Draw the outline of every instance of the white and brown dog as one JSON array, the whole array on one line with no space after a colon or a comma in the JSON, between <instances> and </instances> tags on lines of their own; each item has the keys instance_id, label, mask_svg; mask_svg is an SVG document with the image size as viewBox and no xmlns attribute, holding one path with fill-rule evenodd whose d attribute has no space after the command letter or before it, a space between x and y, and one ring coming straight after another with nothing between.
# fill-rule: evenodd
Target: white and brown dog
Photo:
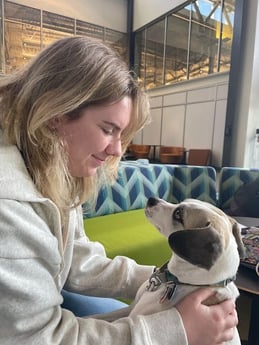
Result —
<instances>
[{"instance_id":1,"label":"white and brown dog","mask_svg":"<svg viewBox=\"0 0 259 345\"><path fill-rule=\"evenodd\" d=\"M110 320L125 316L133 317L140 314L151 314L175 306L184 296L201 287L210 287L216 291L216 295L203 303L208 304L215 304L228 298L236 299L240 295L234 282L240 259L245 253L239 225L221 210L211 204L194 199L188 199L178 204L172 204L158 198L150 198L145 209L146 218L167 238L173 254L168 263L154 272L150 279L140 287L135 300L130 307L117 311ZM240 339L236 329L234 339L227 344L240 345Z\"/></svg>"}]
</instances>

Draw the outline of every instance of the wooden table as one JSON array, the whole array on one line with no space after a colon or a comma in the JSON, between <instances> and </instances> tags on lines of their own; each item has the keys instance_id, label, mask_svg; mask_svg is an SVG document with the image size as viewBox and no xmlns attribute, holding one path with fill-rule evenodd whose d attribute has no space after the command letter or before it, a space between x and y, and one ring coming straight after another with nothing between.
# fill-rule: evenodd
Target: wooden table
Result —
<instances>
[{"instance_id":1,"label":"wooden table","mask_svg":"<svg viewBox=\"0 0 259 345\"><path fill-rule=\"evenodd\" d=\"M248 294L251 298L251 307L250 320L248 337L248 341L247 345L259 345L259 278L254 270L244 267L240 266L238 272L236 282L237 287L239 288L240 292L244 292Z\"/></svg>"},{"instance_id":2,"label":"wooden table","mask_svg":"<svg viewBox=\"0 0 259 345\"><path fill-rule=\"evenodd\" d=\"M248 293L251 298L251 304L250 323L249 328L248 341L247 345L259 345L259 278L255 271L249 268L240 265L237 276L236 284L240 291L242 292ZM259 218L235 217L238 222L246 226L259 226Z\"/></svg>"}]
</instances>

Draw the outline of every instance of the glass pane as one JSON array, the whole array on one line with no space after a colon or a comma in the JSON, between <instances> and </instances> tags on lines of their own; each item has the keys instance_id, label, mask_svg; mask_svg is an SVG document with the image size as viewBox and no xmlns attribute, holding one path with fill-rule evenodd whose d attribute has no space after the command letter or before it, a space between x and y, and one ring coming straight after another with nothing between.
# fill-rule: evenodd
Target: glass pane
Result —
<instances>
[{"instance_id":1,"label":"glass pane","mask_svg":"<svg viewBox=\"0 0 259 345\"><path fill-rule=\"evenodd\" d=\"M167 29L166 49L165 64L165 84L170 84L177 81L186 80L187 76L187 65L188 47L189 25L189 16L190 12L186 9L183 9L178 12L168 16Z\"/></svg>"},{"instance_id":2,"label":"glass pane","mask_svg":"<svg viewBox=\"0 0 259 345\"><path fill-rule=\"evenodd\" d=\"M158 87L163 85L163 67L164 45L165 23L165 18L147 28L146 35L146 59L145 64L146 62L145 71L145 85L147 89Z\"/></svg>"},{"instance_id":3,"label":"glass pane","mask_svg":"<svg viewBox=\"0 0 259 345\"><path fill-rule=\"evenodd\" d=\"M128 51L127 46L128 48L127 41L127 34L113 30L109 29L105 29L105 42L112 46L120 55L124 61L128 62Z\"/></svg>"},{"instance_id":4,"label":"glass pane","mask_svg":"<svg viewBox=\"0 0 259 345\"><path fill-rule=\"evenodd\" d=\"M234 20L235 10L235 0L225 0L224 3L222 17L221 45L220 62L219 72L225 71L229 71L230 69L231 55L231 51L233 35Z\"/></svg>"},{"instance_id":5,"label":"glass pane","mask_svg":"<svg viewBox=\"0 0 259 345\"><path fill-rule=\"evenodd\" d=\"M42 37L43 47L53 42L58 39L70 36L73 36L75 32L75 21L74 19L48 12L47 11L43 11L42 21L43 21Z\"/></svg>"},{"instance_id":6,"label":"glass pane","mask_svg":"<svg viewBox=\"0 0 259 345\"><path fill-rule=\"evenodd\" d=\"M40 10L21 5L5 2L5 8L4 6L5 16L4 28L5 30L5 72L9 73L13 70L23 65L36 54L40 51Z\"/></svg>"},{"instance_id":7,"label":"glass pane","mask_svg":"<svg viewBox=\"0 0 259 345\"><path fill-rule=\"evenodd\" d=\"M104 31L103 27L85 22L84 21L76 20L76 34L79 35L91 37L98 40L103 41L104 39Z\"/></svg>"},{"instance_id":8,"label":"glass pane","mask_svg":"<svg viewBox=\"0 0 259 345\"><path fill-rule=\"evenodd\" d=\"M4 73L4 60L3 43L3 31L4 30L0 29L0 73ZM1 28L4 26L2 26L3 24L3 20L2 5L2 1L4 0L0 0L0 22Z\"/></svg>"},{"instance_id":9,"label":"glass pane","mask_svg":"<svg viewBox=\"0 0 259 345\"><path fill-rule=\"evenodd\" d=\"M33 25L39 25L40 21L40 11L41 10L30 7L13 3L13 2L4 1L4 9L5 19L7 19L14 22L16 21L24 23L32 24Z\"/></svg>"},{"instance_id":10,"label":"glass pane","mask_svg":"<svg viewBox=\"0 0 259 345\"><path fill-rule=\"evenodd\" d=\"M145 77L145 30L141 30L135 34L135 41L134 60L134 70L139 79L144 83Z\"/></svg>"},{"instance_id":11,"label":"glass pane","mask_svg":"<svg viewBox=\"0 0 259 345\"><path fill-rule=\"evenodd\" d=\"M191 41L190 42L189 69L189 79L202 76L217 72L218 60L218 47L220 38L217 34L217 30L220 26L221 16L221 2L212 0L196 0L192 5Z\"/></svg>"}]
</instances>

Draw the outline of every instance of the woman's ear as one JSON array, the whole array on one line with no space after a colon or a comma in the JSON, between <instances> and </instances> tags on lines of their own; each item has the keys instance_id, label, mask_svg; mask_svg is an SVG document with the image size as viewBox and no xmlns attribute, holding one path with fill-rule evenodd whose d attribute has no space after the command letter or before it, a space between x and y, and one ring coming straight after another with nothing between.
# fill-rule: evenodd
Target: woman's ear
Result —
<instances>
[{"instance_id":1,"label":"woman's ear","mask_svg":"<svg viewBox=\"0 0 259 345\"><path fill-rule=\"evenodd\" d=\"M64 120L63 116L56 116L54 117L48 121L47 126L50 130L55 131L53 130L58 130L60 126L64 121Z\"/></svg>"}]
</instances>

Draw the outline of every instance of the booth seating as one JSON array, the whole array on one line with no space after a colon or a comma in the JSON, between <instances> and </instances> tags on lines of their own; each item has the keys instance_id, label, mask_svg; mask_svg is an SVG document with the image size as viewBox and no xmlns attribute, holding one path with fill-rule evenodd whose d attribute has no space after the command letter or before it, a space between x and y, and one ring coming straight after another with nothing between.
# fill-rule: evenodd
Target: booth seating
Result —
<instances>
[{"instance_id":1,"label":"booth seating","mask_svg":"<svg viewBox=\"0 0 259 345\"><path fill-rule=\"evenodd\" d=\"M148 198L151 196L161 198L173 203L177 203L187 198L195 198L209 202L215 205L217 203L216 190L216 170L212 167L198 167L182 165L158 164L145 164L141 161L120 161L118 177L114 185L104 187L100 190L95 208L91 210L90 205L83 205L84 211L84 221L85 231L87 235L91 240L101 242L104 246L109 257L113 257L117 255L125 255L135 259L138 263L147 264L161 265L170 258L171 253L167 241L146 218L144 211Z\"/></svg>"},{"instance_id":2,"label":"booth seating","mask_svg":"<svg viewBox=\"0 0 259 345\"><path fill-rule=\"evenodd\" d=\"M167 241L146 218L144 211L148 198L152 196L164 199L173 203L178 203L187 198L193 198L205 201L217 206L228 213L236 192L242 185L259 178L259 169L250 169L223 167L219 172L219 179L216 183L216 170L210 166L198 166L163 164L145 164L141 161L121 161L117 179L113 186L105 186L100 190L95 208L90 209L90 205L83 205L85 231L90 240L102 242L109 257L113 257L117 255L127 255L142 264L148 264L161 265L170 257L171 253ZM254 199L258 196L255 190Z\"/></svg>"}]
</instances>

